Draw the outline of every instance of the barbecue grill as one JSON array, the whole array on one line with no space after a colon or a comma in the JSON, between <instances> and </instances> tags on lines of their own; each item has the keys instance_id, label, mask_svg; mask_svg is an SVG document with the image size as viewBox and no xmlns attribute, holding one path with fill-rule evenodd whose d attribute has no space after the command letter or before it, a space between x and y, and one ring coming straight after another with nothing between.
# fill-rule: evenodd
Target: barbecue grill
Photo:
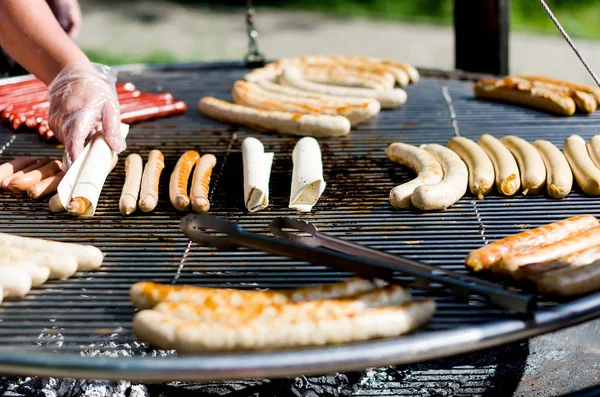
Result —
<instances>
[{"instance_id":1,"label":"barbecue grill","mask_svg":"<svg viewBox=\"0 0 600 397\"><path fill-rule=\"evenodd\" d=\"M134 309L128 299L129 288L135 281L150 280L163 283L242 288L282 288L337 281L353 275L345 272L245 249L228 253L194 246L178 228L182 215L168 203L168 178L178 158L186 149L215 154L218 160L211 183L211 213L235 221L249 231L268 234L268 224L276 216L300 216L287 208L291 173L291 151L299 138L258 132L229 126L202 117L195 109L199 97L208 95L229 101L231 85L248 71L248 63L206 63L181 65L127 66L120 68L119 80L132 82L141 90L152 92L169 91L189 105L186 115L131 126L127 151L146 156L151 149L160 148L165 156L166 169L162 176L159 205L155 211L122 217L117 206L124 178L122 159L108 178L93 218L76 218L48 212L47 200L27 200L4 192L0 198L0 230L26 236L95 244L108 255L99 271L80 274L66 281L51 281L21 301L7 301L0 306L0 373L78 378L126 379L143 381L212 380L318 374L396 364L413 363L501 345L587 321L600 315L600 293L565 301L542 300L534 314L519 314L474 300L464 300L439 291L413 290L415 297L435 297L439 308L434 318L424 328L404 337L330 347L254 353L212 354L182 357L171 351L154 350L136 340L130 327ZM495 239L585 212L600 217L600 202L576 190L560 201L541 196L508 198L494 193L480 201L468 195L446 211L427 213L392 209L387 200L390 189L411 177L407 169L389 161L383 152L390 142L444 144L456 134L474 139L487 132L497 136L516 134L528 141L545 138L561 147L568 134L578 134L587 139L597 133L600 114L561 118L518 107L474 100L471 84L479 76L460 72L447 73L420 69L423 77L419 84L407 87L409 100L402 108L381 113L378 117L358 126L348 137L320 140L327 189L312 212L301 216L332 236L465 274L464 258L469 251ZM246 136L258 137L275 156L271 178L270 207L258 213L247 213L243 201L241 142ZM61 157L63 148L42 142L33 134L14 134L3 127L0 132L0 163L21 155ZM30 78L4 79L4 83Z\"/></svg>"},{"instance_id":2,"label":"barbecue grill","mask_svg":"<svg viewBox=\"0 0 600 397\"><path fill-rule=\"evenodd\" d=\"M49 214L46 200L32 201L6 193L1 197L0 217L3 231L30 236L95 244L108 254L101 269L65 281L51 282L20 301L2 303L0 310L0 372L52 376L166 381L280 376L321 373L427 360L502 344L585 321L600 313L600 294L566 302L541 301L539 310L531 315L518 314L479 302L463 300L444 293L414 290L417 297L434 296L440 309L427 327L405 337L332 347L272 352L178 357L173 352L157 351L137 342L130 328L134 310L128 299L129 286L139 280L221 287L260 288L282 288L342 280L352 274L244 249L226 253L191 245L178 228L181 215L169 203L167 189L170 171L183 151L193 149L216 154L218 162L211 185L212 214L232 219L248 230L268 234L268 225L275 216L299 216L287 208L292 149L298 138L233 128L202 117L194 109L200 94L228 99L231 84L248 70L242 64L220 63L182 66L122 69L120 77L147 91L168 90L191 107L185 115L131 126L127 150L146 156L151 149L161 147L166 159L166 172L162 175L159 207L153 213L121 217L117 205L124 176L122 160L108 179L94 217L89 219ZM508 105L493 104L474 100L470 82L451 79L426 71L420 84L408 87L409 102L401 109L383 112L379 117L362 125L347 138L321 140L327 189L313 212L300 216L330 235L462 273L464 255L484 242L581 213L600 215L600 203L575 191L560 201L541 196L521 197L488 196L482 201L467 196L448 210L432 213L393 210L387 202L388 190L411 176L406 169L389 161L383 152L389 143L398 140L414 144L433 142L442 144L457 134L476 139L483 131L497 135L516 134L528 140L546 138L561 146L567 134L576 133L588 139L596 132L597 115L564 119ZM242 188L241 141L249 135L258 137L275 156L271 187L271 206L252 215L244 209ZM62 149L41 142L36 135L4 132L0 162L24 154L60 156Z\"/></svg>"}]
</instances>

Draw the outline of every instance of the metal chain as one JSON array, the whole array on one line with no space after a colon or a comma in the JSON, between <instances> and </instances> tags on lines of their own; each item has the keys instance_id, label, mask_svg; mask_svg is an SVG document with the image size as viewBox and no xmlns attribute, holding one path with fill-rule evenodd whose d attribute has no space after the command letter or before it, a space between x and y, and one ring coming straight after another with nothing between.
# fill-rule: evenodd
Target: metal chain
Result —
<instances>
[{"instance_id":1,"label":"metal chain","mask_svg":"<svg viewBox=\"0 0 600 397\"><path fill-rule=\"evenodd\" d=\"M258 35L258 31L254 25L254 18L255 12L253 6L252 0L247 0L246 23L248 37L249 41L248 46L248 51L245 56L244 59L247 65L252 66L262 64L266 61L264 56L258 49L258 43L257 39Z\"/></svg>"},{"instance_id":2,"label":"metal chain","mask_svg":"<svg viewBox=\"0 0 600 397\"><path fill-rule=\"evenodd\" d=\"M556 26L567 42L573 50L593 79L600 88L600 82L597 76L592 70L581 54L578 50L573 42L553 13L549 7L544 0L539 0L543 7L550 17L553 22Z\"/></svg>"}]
</instances>

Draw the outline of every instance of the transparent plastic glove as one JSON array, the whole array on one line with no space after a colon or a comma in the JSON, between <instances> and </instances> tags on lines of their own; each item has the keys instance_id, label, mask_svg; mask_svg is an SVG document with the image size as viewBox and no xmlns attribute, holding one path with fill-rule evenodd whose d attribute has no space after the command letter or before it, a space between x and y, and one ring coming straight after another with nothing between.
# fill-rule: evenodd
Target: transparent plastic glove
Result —
<instances>
[{"instance_id":1,"label":"transparent plastic glove","mask_svg":"<svg viewBox=\"0 0 600 397\"><path fill-rule=\"evenodd\" d=\"M47 0L47 3L61 26L70 37L74 39L78 36L81 29L82 21L82 15L80 6L78 0Z\"/></svg>"},{"instance_id":2,"label":"transparent plastic glove","mask_svg":"<svg viewBox=\"0 0 600 397\"><path fill-rule=\"evenodd\" d=\"M63 167L66 171L82 151L86 143L100 128L107 143L112 150L120 154L127 147L120 135L120 114L118 98L116 92L116 74L108 66L88 63L78 63L66 66L57 76L48 88L50 105L49 118L49 123L58 140L65 145L65 154L63 160Z\"/></svg>"}]
</instances>

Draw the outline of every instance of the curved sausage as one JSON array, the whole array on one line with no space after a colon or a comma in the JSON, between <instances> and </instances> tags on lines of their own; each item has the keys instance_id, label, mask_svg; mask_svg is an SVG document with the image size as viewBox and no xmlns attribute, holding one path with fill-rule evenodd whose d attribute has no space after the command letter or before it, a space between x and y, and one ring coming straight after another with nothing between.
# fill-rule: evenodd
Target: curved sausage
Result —
<instances>
[{"instance_id":1,"label":"curved sausage","mask_svg":"<svg viewBox=\"0 0 600 397\"><path fill-rule=\"evenodd\" d=\"M539 193L544 186L546 178L546 169L542 158L536 149L529 143L523 139L512 135L501 137L500 141L512 154L516 160L519 168L523 195L535 195Z\"/></svg>"},{"instance_id":2,"label":"curved sausage","mask_svg":"<svg viewBox=\"0 0 600 397\"><path fill-rule=\"evenodd\" d=\"M324 100L313 98L303 98L269 91L254 83L249 83L242 81L236 81L232 89L232 99L237 104L261 109L310 114L340 115L346 117L350 121L351 125L355 125L371 118L379 114L381 108L379 102L373 99L365 99L363 103L359 104L350 104L337 100L333 103L329 103Z\"/></svg>"},{"instance_id":3,"label":"curved sausage","mask_svg":"<svg viewBox=\"0 0 600 397\"><path fill-rule=\"evenodd\" d=\"M319 137L335 137L348 135L351 128L350 121L344 117L325 115L309 115L296 113L262 110L233 104L210 97L204 97L199 101L198 108L201 114L226 123L237 124L251 128L295 135Z\"/></svg>"},{"instance_id":4,"label":"curved sausage","mask_svg":"<svg viewBox=\"0 0 600 397\"><path fill-rule=\"evenodd\" d=\"M337 86L315 83L302 79L298 71L291 68L285 68L279 78L280 84L308 91L327 95L372 98L378 100L381 104L381 108L394 108L404 104L407 99L406 91L400 88L384 91L379 91L370 89L346 87Z\"/></svg>"},{"instance_id":5,"label":"curved sausage","mask_svg":"<svg viewBox=\"0 0 600 397\"><path fill-rule=\"evenodd\" d=\"M443 172L443 179L438 183L423 185L416 188L411 197L411 203L417 208L421 210L443 210L454 204L464 196L468 187L468 168L458 155L451 150L439 144L428 144L423 149L428 152L438 161L442 168Z\"/></svg>"},{"instance_id":6,"label":"curved sausage","mask_svg":"<svg viewBox=\"0 0 600 397\"><path fill-rule=\"evenodd\" d=\"M133 153L128 155L125 161L125 179L120 198L119 205L120 211L122 215L128 215L134 212L137 208L137 203L139 195L143 169L143 159L137 154Z\"/></svg>"},{"instance_id":7,"label":"curved sausage","mask_svg":"<svg viewBox=\"0 0 600 397\"><path fill-rule=\"evenodd\" d=\"M188 302L162 302L155 306L154 310L185 320L233 323L244 323L250 321L260 321L277 320L288 321L306 316L313 316L321 318L338 315L347 315L359 312L367 308L393 305L397 305L411 300L410 292L399 285L394 285L381 288L359 295L345 298L307 301L272 305L268 304L248 305L230 307L226 306L217 308Z\"/></svg>"},{"instance_id":8,"label":"curved sausage","mask_svg":"<svg viewBox=\"0 0 600 397\"><path fill-rule=\"evenodd\" d=\"M433 299L404 303L399 306L366 309L353 315L320 318L312 316L293 321L283 322L278 320L250 322L245 324L208 323L180 320L153 310L142 311L136 314L133 323L134 332L138 339L164 349L174 349L181 353L197 353L209 351L226 351L242 349L247 350L286 348L345 343L384 337L398 336L409 332L425 324L435 314L436 306Z\"/></svg>"},{"instance_id":9,"label":"curved sausage","mask_svg":"<svg viewBox=\"0 0 600 397\"><path fill-rule=\"evenodd\" d=\"M210 207L209 197L209 188L212 172L216 164L216 157L211 154L205 154L199 159L194 171L191 188L190 196L192 208L195 212L202 213L208 212Z\"/></svg>"},{"instance_id":10,"label":"curved sausage","mask_svg":"<svg viewBox=\"0 0 600 397\"><path fill-rule=\"evenodd\" d=\"M190 200L187 189L190 175L192 170L200 157L199 153L195 151L186 151L179 159L171 175L170 180L169 194L172 205L179 211L184 211L188 209L190 204Z\"/></svg>"},{"instance_id":11,"label":"curved sausage","mask_svg":"<svg viewBox=\"0 0 600 397\"><path fill-rule=\"evenodd\" d=\"M535 140L532 144L541 156L546 169L546 188L549 195L555 198L564 198L569 194L572 188L573 180L573 174L567 160L561 151L555 145L548 141L544 140Z\"/></svg>"},{"instance_id":12,"label":"curved sausage","mask_svg":"<svg viewBox=\"0 0 600 397\"><path fill-rule=\"evenodd\" d=\"M351 278L343 281L320 285L283 290L274 290L268 291L213 288L189 286L168 285L151 282L137 282L130 288L130 300L137 309L147 309L152 308L161 302L179 302L188 301L195 304L211 306L239 306L255 304L278 304L311 300L338 298L349 296L372 290L380 286L380 283L358 278Z\"/></svg>"},{"instance_id":13,"label":"curved sausage","mask_svg":"<svg viewBox=\"0 0 600 397\"><path fill-rule=\"evenodd\" d=\"M469 189L471 193L481 199L486 195L490 193L494 185L495 176L494 169L492 162L484 150L475 142L467 138L461 137L454 137L448 141L446 146L457 154L467 166L469 173Z\"/></svg>"},{"instance_id":14,"label":"curved sausage","mask_svg":"<svg viewBox=\"0 0 600 397\"><path fill-rule=\"evenodd\" d=\"M161 174L165 166L164 163L164 157L161 151L155 149L149 153L147 162L143 173L140 192L139 208L144 212L150 212L154 210L158 204L159 184Z\"/></svg>"},{"instance_id":15,"label":"curved sausage","mask_svg":"<svg viewBox=\"0 0 600 397\"><path fill-rule=\"evenodd\" d=\"M4 163L0 167L0 181L12 175L17 172L26 168L36 163L37 162L36 158L28 156L21 156L23 157L18 157L8 162Z\"/></svg>"},{"instance_id":16,"label":"curved sausage","mask_svg":"<svg viewBox=\"0 0 600 397\"><path fill-rule=\"evenodd\" d=\"M581 137L577 135L571 135L566 141L563 148L564 154L568 162L578 184L585 193L591 196L600 196L600 171L593 162L588 153L585 140Z\"/></svg>"},{"instance_id":17,"label":"curved sausage","mask_svg":"<svg viewBox=\"0 0 600 397\"><path fill-rule=\"evenodd\" d=\"M554 243L581 232L600 226L600 223L597 218L591 215L580 215L515 234L501 239L474 250L469 253L465 260L466 265L476 271L488 269L497 264L508 252L516 252L525 250L540 246Z\"/></svg>"},{"instance_id":18,"label":"curved sausage","mask_svg":"<svg viewBox=\"0 0 600 397\"><path fill-rule=\"evenodd\" d=\"M507 196L512 196L519 190L521 183L517 162L509 150L498 140L489 134L485 134L479 137L478 144L486 153L492 162L494 169L496 181L496 186L499 192Z\"/></svg>"},{"instance_id":19,"label":"curved sausage","mask_svg":"<svg viewBox=\"0 0 600 397\"><path fill-rule=\"evenodd\" d=\"M366 71L362 71L335 64L333 65L307 65L300 68L299 69L303 78L310 81L331 85L354 87L367 88L383 91L393 89L395 80L390 74L391 80L384 76Z\"/></svg>"},{"instance_id":20,"label":"curved sausage","mask_svg":"<svg viewBox=\"0 0 600 397\"><path fill-rule=\"evenodd\" d=\"M390 191L389 200L390 204L396 208L405 209L411 207L411 197L416 189L423 185L438 183L442 180L444 174L442 167L435 157L423 149L404 143L397 142L389 145L385 152L387 157L393 161L408 167L417 173L417 177L410 181L395 187Z\"/></svg>"},{"instance_id":21,"label":"curved sausage","mask_svg":"<svg viewBox=\"0 0 600 397\"><path fill-rule=\"evenodd\" d=\"M27 189L27 193L30 198L35 199L49 195L56 192L57 188L65 174L63 170L55 175L47 177L40 182L32 186Z\"/></svg>"}]
</instances>

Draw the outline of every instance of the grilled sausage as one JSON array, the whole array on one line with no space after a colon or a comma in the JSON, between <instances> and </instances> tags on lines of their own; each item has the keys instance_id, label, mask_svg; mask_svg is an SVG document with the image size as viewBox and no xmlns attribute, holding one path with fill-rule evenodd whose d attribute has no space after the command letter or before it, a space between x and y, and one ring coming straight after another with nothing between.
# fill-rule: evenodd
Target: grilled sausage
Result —
<instances>
[{"instance_id":1,"label":"grilled sausage","mask_svg":"<svg viewBox=\"0 0 600 397\"><path fill-rule=\"evenodd\" d=\"M101 266L104 258L103 252L95 246L71 243L66 243L36 238L25 237L3 233L0 233L0 245L26 250L65 255L70 255L76 258L79 271L86 271L93 270Z\"/></svg>"},{"instance_id":2,"label":"grilled sausage","mask_svg":"<svg viewBox=\"0 0 600 397\"><path fill-rule=\"evenodd\" d=\"M382 75L391 74L400 86L407 86L410 82L415 83L419 81L419 74L417 70L410 65L404 63L369 57L345 56L331 56L320 55L316 56L303 56L295 58L290 58L271 63L261 68L255 69L243 78L247 81L274 81L281 72L282 68L285 64L291 64L298 67L314 65L330 65L374 73Z\"/></svg>"},{"instance_id":3,"label":"grilled sausage","mask_svg":"<svg viewBox=\"0 0 600 397\"><path fill-rule=\"evenodd\" d=\"M212 172L216 164L216 157L211 154L205 154L199 159L194 171L191 188L190 196L192 208L195 212L202 213L208 212L210 207L209 197L209 189Z\"/></svg>"},{"instance_id":4,"label":"grilled sausage","mask_svg":"<svg viewBox=\"0 0 600 397\"><path fill-rule=\"evenodd\" d=\"M365 98L345 96L345 97L326 95L318 93L305 91L291 87L285 86L266 80L261 80L252 83L264 90L273 93L284 95L288 97L293 97L299 99L310 99L325 103L331 106L340 106L355 105L364 106L365 103L370 103L377 102L380 109L382 107L377 100L372 98Z\"/></svg>"},{"instance_id":5,"label":"grilled sausage","mask_svg":"<svg viewBox=\"0 0 600 397\"><path fill-rule=\"evenodd\" d=\"M3 267L0 272L0 286L2 287L5 298L23 298L30 292L32 285L32 280L30 275L25 270L15 266L11 267Z\"/></svg>"},{"instance_id":6,"label":"grilled sausage","mask_svg":"<svg viewBox=\"0 0 600 397\"><path fill-rule=\"evenodd\" d=\"M34 157L26 156L18 157L10 161L0 165L0 181L1 181L19 171L36 163L38 161Z\"/></svg>"},{"instance_id":7,"label":"grilled sausage","mask_svg":"<svg viewBox=\"0 0 600 397\"><path fill-rule=\"evenodd\" d=\"M42 158L42 159L31 165L23 169L18 171L11 175L3 179L1 185L4 190L10 190L10 185L13 179L17 178L32 171L36 170L50 163L50 158Z\"/></svg>"},{"instance_id":8,"label":"grilled sausage","mask_svg":"<svg viewBox=\"0 0 600 397\"><path fill-rule=\"evenodd\" d=\"M492 162L494 169L496 182L496 186L499 192L507 196L512 196L519 190L521 183L517 162L510 152L501 142L491 135L487 134L483 134L478 140L478 144L486 153Z\"/></svg>"},{"instance_id":9,"label":"grilled sausage","mask_svg":"<svg viewBox=\"0 0 600 397\"><path fill-rule=\"evenodd\" d=\"M529 143L523 139L516 136L509 135L501 138L500 141L512 154L516 160L520 171L520 176L522 188L523 195L537 195L542 189L546 179L546 169L542 158L536 149Z\"/></svg>"},{"instance_id":10,"label":"grilled sausage","mask_svg":"<svg viewBox=\"0 0 600 397\"><path fill-rule=\"evenodd\" d=\"M466 265L476 271L488 269L497 264L507 253L521 251L544 245L555 243L575 234L600 226L600 222L593 215L580 215L532 229L506 237L472 251L467 256L465 260Z\"/></svg>"},{"instance_id":11,"label":"grilled sausage","mask_svg":"<svg viewBox=\"0 0 600 397\"><path fill-rule=\"evenodd\" d=\"M50 273L50 269L36 265L35 263L29 261L25 261L21 259L16 259L0 258L0 272L9 272L16 268L23 271L28 274L31 279L32 286L39 286L43 284L48 280Z\"/></svg>"},{"instance_id":12,"label":"grilled sausage","mask_svg":"<svg viewBox=\"0 0 600 397\"><path fill-rule=\"evenodd\" d=\"M571 192L573 181L573 175L571 169L567 160L563 154L555 145L548 141L544 140L535 140L532 144L541 156L546 170L546 188L549 195L555 198L564 198Z\"/></svg>"},{"instance_id":13,"label":"grilled sausage","mask_svg":"<svg viewBox=\"0 0 600 397\"><path fill-rule=\"evenodd\" d=\"M180 211L184 211L188 209L190 204L190 200L187 189L190 175L193 168L200 157L199 153L195 151L186 151L179 159L171 175L169 191L170 201L175 208Z\"/></svg>"},{"instance_id":14,"label":"grilled sausage","mask_svg":"<svg viewBox=\"0 0 600 397\"><path fill-rule=\"evenodd\" d=\"M385 76L367 71L362 71L345 67L342 65L307 65L300 68L299 69L303 78L310 81L324 84L342 86L368 88L383 91L393 89L395 82L394 77L390 74L391 81Z\"/></svg>"},{"instance_id":15,"label":"grilled sausage","mask_svg":"<svg viewBox=\"0 0 600 397\"><path fill-rule=\"evenodd\" d=\"M150 282L139 282L133 285L130 290L130 301L139 309L147 309L152 308L161 302L179 302L188 301L198 305L221 306L238 306L256 304L279 304L311 300L345 297L372 290L381 285L376 282L358 278L352 278L340 282L286 290L262 291L250 290L223 289L200 287L167 285Z\"/></svg>"},{"instance_id":16,"label":"grilled sausage","mask_svg":"<svg viewBox=\"0 0 600 397\"><path fill-rule=\"evenodd\" d=\"M87 198L83 197L73 197L68 205L66 209L69 213L76 216L80 216L84 214L88 209L91 205L91 202Z\"/></svg>"},{"instance_id":17,"label":"grilled sausage","mask_svg":"<svg viewBox=\"0 0 600 397\"><path fill-rule=\"evenodd\" d=\"M139 207L143 212L150 212L154 210L158 203L159 183L161 174L165 166L164 163L164 157L161 151L155 149L150 152L148 156L148 160L144 169L141 183Z\"/></svg>"},{"instance_id":18,"label":"grilled sausage","mask_svg":"<svg viewBox=\"0 0 600 397\"><path fill-rule=\"evenodd\" d=\"M153 106L138 107L133 109L121 112L121 122L127 124L158 118L180 115L187 111L187 106L185 102L181 101L174 101L176 102L163 104L156 104Z\"/></svg>"},{"instance_id":19,"label":"grilled sausage","mask_svg":"<svg viewBox=\"0 0 600 397\"><path fill-rule=\"evenodd\" d=\"M404 104L407 99L406 91L400 88L384 91L380 91L369 89L346 87L337 86L315 83L302 79L298 71L290 68L285 68L282 74L279 78L279 83L283 85L311 92L342 97L347 96L365 98L373 98L379 101L382 108L394 108Z\"/></svg>"},{"instance_id":20,"label":"grilled sausage","mask_svg":"<svg viewBox=\"0 0 600 397\"><path fill-rule=\"evenodd\" d=\"M351 125L348 119L340 116L320 115L312 115L256 109L233 104L210 97L204 97L199 101L198 108L203 115L227 123L242 125L251 128L295 135L319 137L335 137L347 135L350 131Z\"/></svg>"},{"instance_id":21,"label":"grilled sausage","mask_svg":"<svg viewBox=\"0 0 600 397\"><path fill-rule=\"evenodd\" d=\"M587 266L568 268L549 273L536 281L537 290L541 295L560 296L566 297L567 296L581 295L597 291L600 287L600 262L597 261Z\"/></svg>"},{"instance_id":22,"label":"grilled sausage","mask_svg":"<svg viewBox=\"0 0 600 397\"><path fill-rule=\"evenodd\" d=\"M593 162L596 166L598 168L600 168L600 135L596 135L591 138L587 144L587 147L588 153Z\"/></svg>"},{"instance_id":23,"label":"grilled sausage","mask_svg":"<svg viewBox=\"0 0 600 397\"><path fill-rule=\"evenodd\" d=\"M468 185L468 168L458 155L451 150L441 145L435 144L428 144L423 149L428 152L438 161L442 168L443 172L443 179L438 183L423 185L416 188L411 197L411 203L417 208L421 210L443 210L454 204L463 197L466 192Z\"/></svg>"},{"instance_id":24,"label":"grilled sausage","mask_svg":"<svg viewBox=\"0 0 600 397\"><path fill-rule=\"evenodd\" d=\"M241 81L234 82L232 93L233 102L240 105L262 109L309 114L339 115L346 117L350 121L351 125L355 125L376 116L380 110L380 106L379 102L373 99L366 99L361 103L353 104L345 103L337 98L335 102L329 103L323 99L295 97L291 95L272 92L254 83L249 83Z\"/></svg>"},{"instance_id":25,"label":"grilled sausage","mask_svg":"<svg viewBox=\"0 0 600 397\"><path fill-rule=\"evenodd\" d=\"M525 75L519 77L532 81L536 81L548 83L565 87L576 90L585 92L593 95L596 100L598 105L600 105L600 88L570 82L565 80L557 79L546 76L540 75Z\"/></svg>"},{"instance_id":26,"label":"grilled sausage","mask_svg":"<svg viewBox=\"0 0 600 397\"><path fill-rule=\"evenodd\" d=\"M21 261L30 262L49 269L49 279L62 279L70 277L77 271L77 262L76 258L68 254L52 253L37 251L26 250L7 246L0 246L0 253L3 259L11 261Z\"/></svg>"},{"instance_id":27,"label":"grilled sausage","mask_svg":"<svg viewBox=\"0 0 600 397\"><path fill-rule=\"evenodd\" d=\"M502 259L499 264L502 269L508 272L515 272L519 267L530 264L546 262L551 261L572 253L598 245L600 237L600 227L596 227L571 235L559 241L539 247L530 249L526 251L508 252Z\"/></svg>"},{"instance_id":28,"label":"grilled sausage","mask_svg":"<svg viewBox=\"0 0 600 397\"><path fill-rule=\"evenodd\" d=\"M369 308L355 314L321 318L310 316L294 321L283 322L279 319L270 321L252 322L244 324L207 323L181 320L152 310L148 310L137 313L133 322L134 333L140 340L161 348L174 349L181 353L196 353L208 351L225 351L243 349L263 349L286 348L345 343L376 338L396 336L409 332L423 325L433 316L436 308L434 300L428 299L395 306L379 308Z\"/></svg>"},{"instance_id":29,"label":"grilled sausage","mask_svg":"<svg viewBox=\"0 0 600 397\"><path fill-rule=\"evenodd\" d=\"M565 94L544 88L534 87L528 81L521 79L505 78L503 79L483 79L474 84L474 93L477 98L494 101L504 102L532 108L564 116L570 116L574 114L576 108L575 103L572 98Z\"/></svg>"},{"instance_id":30,"label":"grilled sausage","mask_svg":"<svg viewBox=\"0 0 600 397\"><path fill-rule=\"evenodd\" d=\"M467 138L461 137L454 137L448 141L446 146L457 154L467 166L469 174L469 189L471 193L481 199L486 195L490 193L494 185L494 168L491 160L482 148L473 141Z\"/></svg>"},{"instance_id":31,"label":"grilled sausage","mask_svg":"<svg viewBox=\"0 0 600 397\"><path fill-rule=\"evenodd\" d=\"M211 307L204 305L199 305L189 302L179 302L175 303L163 302L154 307L156 311L171 315L180 319L195 321L204 321L228 323L245 323L251 321L259 321L278 320L287 321L308 316L314 316L320 318L339 315L347 315L359 312L367 308L394 305L410 301L411 297L410 292L401 286L395 285L378 289L351 297L335 299L307 301L272 305L268 304L248 305L232 307Z\"/></svg>"},{"instance_id":32,"label":"grilled sausage","mask_svg":"<svg viewBox=\"0 0 600 397\"><path fill-rule=\"evenodd\" d=\"M128 155L125 161L125 171L126 175L120 198L119 205L120 211L122 215L128 215L134 212L137 208L137 203L139 195L143 169L143 159L137 154L133 153Z\"/></svg>"},{"instance_id":33,"label":"grilled sausage","mask_svg":"<svg viewBox=\"0 0 600 397\"><path fill-rule=\"evenodd\" d=\"M571 135L566 141L563 148L564 153L567 160L574 175L575 179L583 191L590 196L600 196L600 169L595 165L587 151L585 139L577 135Z\"/></svg>"},{"instance_id":34,"label":"grilled sausage","mask_svg":"<svg viewBox=\"0 0 600 397\"><path fill-rule=\"evenodd\" d=\"M411 207L411 197L413 193L419 186L438 183L442 180L443 175L443 171L442 167L435 157L428 152L420 148L404 143L397 142L389 145L385 152L387 157L393 161L399 163L408 167L417 173L417 177L410 181L395 187L391 191L389 197L389 201L392 206L396 208L405 209Z\"/></svg>"},{"instance_id":35,"label":"grilled sausage","mask_svg":"<svg viewBox=\"0 0 600 397\"><path fill-rule=\"evenodd\" d=\"M66 211L66 210L63 205L58 194L54 194L49 201L49 210L54 213L62 212Z\"/></svg>"},{"instance_id":36,"label":"grilled sausage","mask_svg":"<svg viewBox=\"0 0 600 397\"><path fill-rule=\"evenodd\" d=\"M56 192L57 188L65 174L65 173L61 171L55 175L47 177L40 182L32 186L27 189L27 193L30 198L35 199L49 195Z\"/></svg>"},{"instance_id":37,"label":"grilled sausage","mask_svg":"<svg viewBox=\"0 0 600 397\"><path fill-rule=\"evenodd\" d=\"M15 193L20 193L25 192L32 186L47 178L55 175L62 171L62 162L59 160L54 160L35 170L30 171L22 175L11 180L8 186L11 191Z\"/></svg>"},{"instance_id":38,"label":"grilled sausage","mask_svg":"<svg viewBox=\"0 0 600 397\"><path fill-rule=\"evenodd\" d=\"M541 263L526 265L519 268L514 274L515 279L525 279L531 281L536 281L546 276L551 272L561 269L581 267L586 266L596 261L600 260L600 245L599 245L556 258L557 259Z\"/></svg>"},{"instance_id":39,"label":"grilled sausage","mask_svg":"<svg viewBox=\"0 0 600 397\"><path fill-rule=\"evenodd\" d=\"M575 103L577 110L582 113L586 113L590 114L596 111L597 107L597 103L595 98L593 95L583 91L577 90L571 87L535 80L527 79L533 87L548 89L565 94L571 97ZM522 77L513 77L513 79L518 79Z\"/></svg>"}]
</instances>

